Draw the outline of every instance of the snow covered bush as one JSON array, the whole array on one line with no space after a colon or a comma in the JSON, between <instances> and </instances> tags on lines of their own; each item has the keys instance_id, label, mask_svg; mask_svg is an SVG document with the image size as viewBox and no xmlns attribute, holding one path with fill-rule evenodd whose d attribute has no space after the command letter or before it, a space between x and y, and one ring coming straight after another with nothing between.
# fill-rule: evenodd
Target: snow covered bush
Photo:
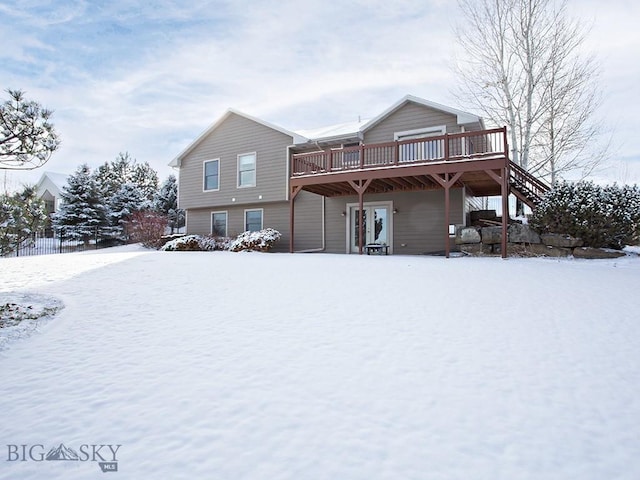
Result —
<instances>
[{"instance_id":1,"label":"snow covered bush","mask_svg":"<svg viewBox=\"0 0 640 480\"><path fill-rule=\"evenodd\" d=\"M169 241L162 246L159 250L166 251L205 251L228 250L231 240L223 237L218 237L195 235L186 235Z\"/></svg>"},{"instance_id":2,"label":"snow covered bush","mask_svg":"<svg viewBox=\"0 0 640 480\"><path fill-rule=\"evenodd\" d=\"M626 245L633 245L639 241L640 229L640 190L639 186L617 185L602 186L589 182L584 181L575 183L565 182L556 184L535 209L530 222L531 226L540 233L553 233L566 234L580 238L584 241L585 246L600 248L604 247L621 249Z\"/></svg>"},{"instance_id":3,"label":"snow covered bush","mask_svg":"<svg viewBox=\"0 0 640 480\"><path fill-rule=\"evenodd\" d=\"M234 252L245 251L258 251L265 252L271 250L272 246L281 238L281 234L276 230L271 228L267 228L262 230L253 232L248 231L241 234L231 243L229 250Z\"/></svg>"}]
</instances>

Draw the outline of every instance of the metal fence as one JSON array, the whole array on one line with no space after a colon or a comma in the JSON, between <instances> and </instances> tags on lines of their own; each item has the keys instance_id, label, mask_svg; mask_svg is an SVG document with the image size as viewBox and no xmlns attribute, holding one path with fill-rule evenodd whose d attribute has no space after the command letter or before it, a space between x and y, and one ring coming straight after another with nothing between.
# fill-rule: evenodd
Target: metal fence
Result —
<instances>
[{"instance_id":1,"label":"metal fence","mask_svg":"<svg viewBox=\"0 0 640 480\"><path fill-rule=\"evenodd\" d=\"M124 244L126 241L104 233L98 228L77 230L72 228L67 227L63 229L44 229L31 234L26 238L13 244L10 242L4 253L5 257L27 256L60 253L65 253L91 250Z\"/></svg>"}]
</instances>

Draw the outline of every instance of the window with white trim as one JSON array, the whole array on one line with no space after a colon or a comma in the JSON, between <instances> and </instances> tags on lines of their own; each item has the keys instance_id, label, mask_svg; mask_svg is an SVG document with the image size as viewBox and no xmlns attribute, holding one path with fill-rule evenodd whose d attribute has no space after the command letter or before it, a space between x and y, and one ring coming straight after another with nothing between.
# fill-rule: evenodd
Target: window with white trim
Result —
<instances>
[{"instance_id":1,"label":"window with white trim","mask_svg":"<svg viewBox=\"0 0 640 480\"><path fill-rule=\"evenodd\" d=\"M407 131L397 132L393 135L396 141L416 140L409 143L402 144L400 147L400 161L430 160L444 158L444 140L430 140L427 138L444 135L446 131L446 125L429 127Z\"/></svg>"},{"instance_id":2,"label":"window with white trim","mask_svg":"<svg viewBox=\"0 0 640 480\"><path fill-rule=\"evenodd\" d=\"M262 230L263 226L263 209L255 209L253 210L245 210L245 231L257 231Z\"/></svg>"},{"instance_id":3,"label":"window with white trim","mask_svg":"<svg viewBox=\"0 0 640 480\"><path fill-rule=\"evenodd\" d=\"M219 237L227 237L227 226L228 214L225 210L221 212L211 212L211 235Z\"/></svg>"},{"instance_id":4,"label":"window with white trim","mask_svg":"<svg viewBox=\"0 0 640 480\"><path fill-rule=\"evenodd\" d=\"M214 191L219 190L219 168L220 164L219 159L214 159L216 160L205 161L203 166L204 178L203 191Z\"/></svg>"},{"instance_id":5,"label":"window with white trim","mask_svg":"<svg viewBox=\"0 0 640 480\"><path fill-rule=\"evenodd\" d=\"M249 153L238 155L238 187L256 187L256 153Z\"/></svg>"}]
</instances>

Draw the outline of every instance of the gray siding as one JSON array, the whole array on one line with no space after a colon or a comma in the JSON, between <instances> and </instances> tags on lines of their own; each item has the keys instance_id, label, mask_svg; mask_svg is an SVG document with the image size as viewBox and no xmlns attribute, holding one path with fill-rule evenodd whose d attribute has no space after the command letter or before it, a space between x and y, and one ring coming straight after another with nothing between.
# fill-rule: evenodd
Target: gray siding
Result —
<instances>
[{"instance_id":1,"label":"gray siding","mask_svg":"<svg viewBox=\"0 0 640 480\"><path fill-rule=\"evenodd\" d=\"M187 234L211 235L211 213L215 211L227 211L227 228L228 236L235 237L244 231L244 212L248 209L263 209L263 228L275 228L283 235L273 251L289 251L289 202L277 202L273 203L258 203L239 205L231 205L187 210ZM322 247L322 197L302 191L296 198L295 209L296 232L295 230L296 250L316 249Z\"/></svg>"},{"instance_id":2,"label":"gray siding","mask_svg":"<svg viewBox=\"0 0 640 480\"><path fill-rule=\"evenodd\" d=\"M231 112L227 118L182 160L179 178L179 203L181 208L187 209L222 206L232 204L251 204L259 201L270 202L286 200L287 178L287 146L292 145L292 138L282 133ZM256 151L256 187L237 188L237 155ZM220 159L220 190L203 192L203 165L206 160Z\"/></svg>"},{"instance_id":3,"label":"gray siding","mask_svg":"<svg viewBox=\"0 0 640 480\"><path fill-rule=\"evenodd\" d=\"M456 133L461 131L460 127L457 123L457 119L455 115L443 112L421 105L409 102L391 114L379 123L369 130L365 132L364 139L365 144L390 142L394 140L394 133L396 132L443 125L446 125L446 133Z\"/></svg>"},{"instance_id":4,"label":"gray siding","mask_svg":"<svg viewBox=\"0 0 640 480\"><path fill-rule=\"evenodd\" d=\"M483 210L483 198L470 195L465 189L465 219L468 224L469 222L469 213L472 211Z\"/></svg>"},{"instance_id":5,"label":"gray siding","mask_svg":"<svg viewBox=\"0 0 640 480\"><path fill-rule=\"evenodd\" d=\"M393 194L365 194L364 202L393 201L393 207L399 211L393 215L393 254L420 254L441 251L445 250L444 190L435 190L418 192L404 192ZM345 253L347 249L347 217L342 215L348 203L357 203L357 196L350 197L328 198L326 203L327 233L327 251L333 253ZM464 217L462 189L450 189L451 209L450 224L462 224Z\"/></svg>"}]
</instances>

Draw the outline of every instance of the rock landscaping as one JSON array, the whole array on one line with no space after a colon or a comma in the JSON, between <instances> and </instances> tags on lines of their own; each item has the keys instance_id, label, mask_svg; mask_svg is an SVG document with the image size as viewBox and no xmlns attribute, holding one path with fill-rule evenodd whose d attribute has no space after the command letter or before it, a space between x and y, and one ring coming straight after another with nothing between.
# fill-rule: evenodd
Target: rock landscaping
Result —
<instances>
[{"instance_id":1,"label":"rock landscaping","mask_svg":"<svg viewBox=\"0 0 640 480\"><path fill-rule=\"evenodd\" d=\"M594 259L607 259L625 256L624 252L615 250L584 247L581 239L566 235L549 233L540 235L527 225L519 223L510 223L507 233L508 237L507 252L508 256L533 257L539 256L554 257L562 257L573 256L577 258ZM479 256L501 255L501 244L502 226L457 226L455 242L460 251L468 255Z\"/></svg>"}]
</instances>

